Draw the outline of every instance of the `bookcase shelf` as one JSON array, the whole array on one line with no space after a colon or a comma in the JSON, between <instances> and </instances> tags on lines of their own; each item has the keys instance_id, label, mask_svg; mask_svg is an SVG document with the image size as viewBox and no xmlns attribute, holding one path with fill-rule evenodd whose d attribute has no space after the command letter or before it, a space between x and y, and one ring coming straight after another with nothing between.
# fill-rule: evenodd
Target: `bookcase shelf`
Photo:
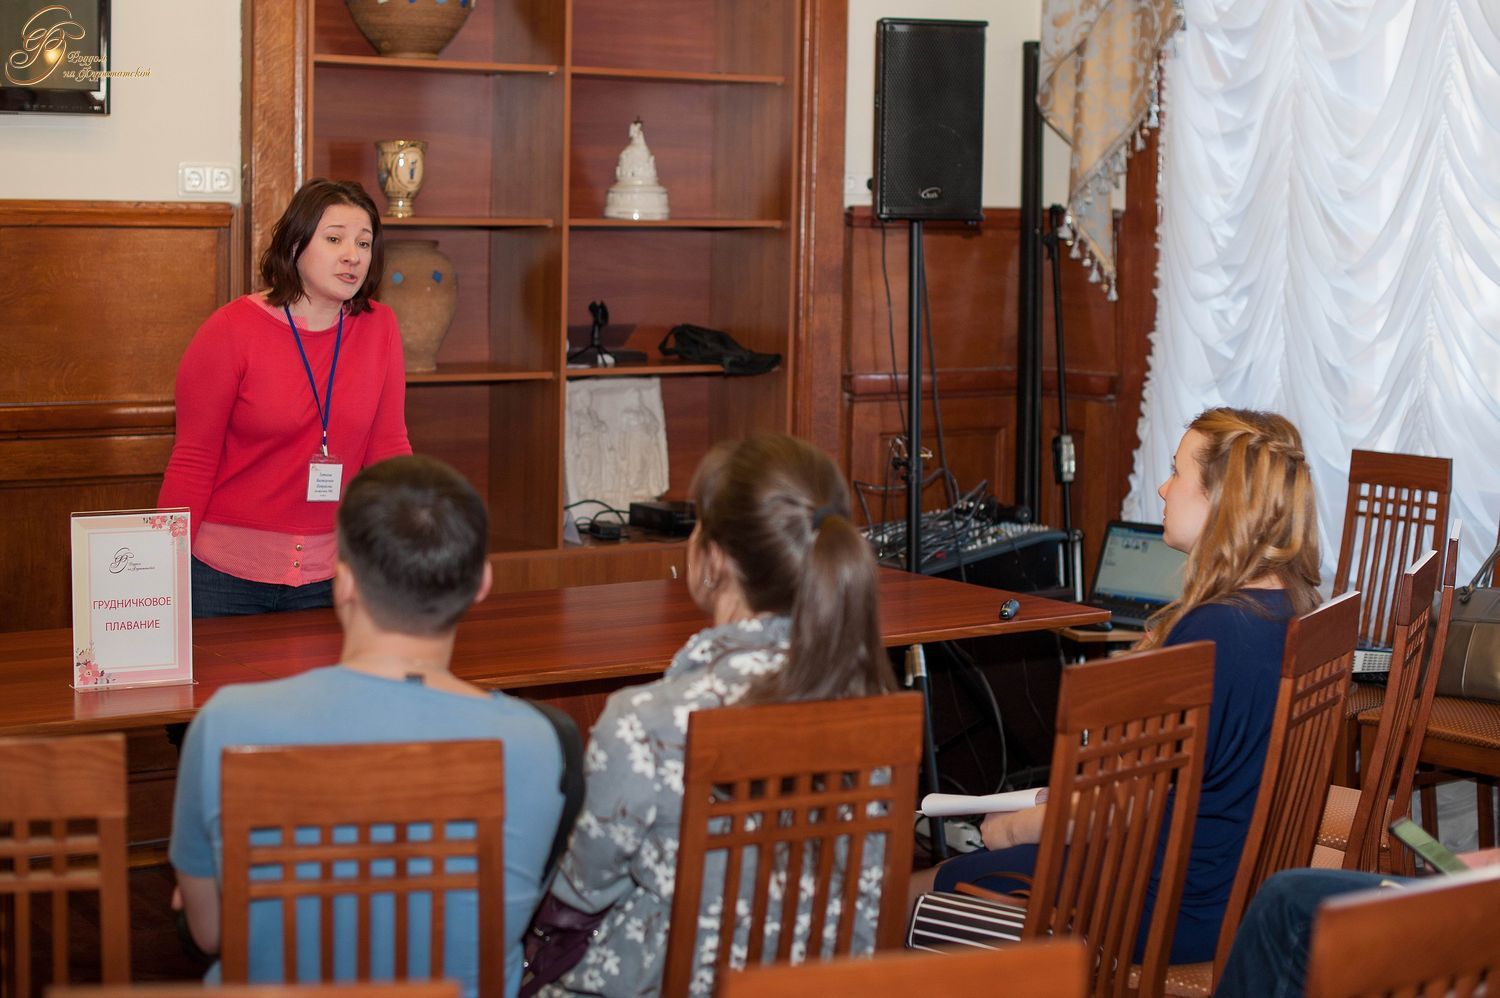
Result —
<instances>
[{"instance_id":1,"label":"bookcase shelf","mask_svg":"<svg viewBox=\"0 0 1500 998\"><path fill-rule=\"evenodd\" d=\"M413 447L451 462L475 483L491 509L491 550L511 586L645 577L628 550L642 552L651 573L681 558L681 541L564 545L562 533L567 394L593 378L659 377L667 426L670 496L682 498L699 459L720 439L792 430L799 253L798 202L812 117L798 104L808 0L495 0L478 5L448 47L435 59L378 57L354 26L342 0L296 0L296 16L257 10L252 18L254 51L298 53L288 75L253 78L255 114L295 122L304 138L291 169L256 174L250 191L253 258L265 243L258 219L276 217L299 181L312 175L356 179L380 202L373 142L391 137L427 140L426 179L410 218L382 218L386 239L434 239L457 273L458 305L435 371L407 375L407 419ZM603 218L604 202L630 123L641 118L674 216L661 222ZM719 365L689 364L659 355L658 346L671 327L684 321L723 330L750 349L784 356L778 369L751 378L727 378ZM623 349L646 350L647 362L610 368L568 368L568 330L589 325L588 303L606 299ZM257 128L246 156L268 157L287 132Z\"/></svg>"}]
</instances>

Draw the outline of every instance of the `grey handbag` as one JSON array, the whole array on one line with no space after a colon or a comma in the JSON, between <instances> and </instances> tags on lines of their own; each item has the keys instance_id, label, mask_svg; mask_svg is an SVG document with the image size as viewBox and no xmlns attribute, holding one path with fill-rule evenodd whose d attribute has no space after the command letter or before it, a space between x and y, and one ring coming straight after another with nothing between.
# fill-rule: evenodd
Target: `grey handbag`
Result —
<instances>
[{"instance_id":1,"label":"grey handbag","mask_svg":"<svg viewBox=\"0 0 1500 998\"><path fill-rule=\"evenodd\" d=\"M1437 689L1438 695L1500 701L1500 589L1493 587L1493 571L1500 549L1498 544L1484 562L1470 583L1457 589Z\"/></svg>"}]
</instances>

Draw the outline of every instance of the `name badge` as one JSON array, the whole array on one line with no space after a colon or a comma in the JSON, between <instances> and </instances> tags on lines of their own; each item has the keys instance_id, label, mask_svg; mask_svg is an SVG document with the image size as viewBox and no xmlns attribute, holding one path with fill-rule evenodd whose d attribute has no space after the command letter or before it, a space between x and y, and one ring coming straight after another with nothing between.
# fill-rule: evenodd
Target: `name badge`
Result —
<instances>
[{"instance_id":1,"label":"name badge","mask_svg":"<svg viewBox=\"0 0 1500 998\"><path fill-rule=\"evenodd\" d=\"M317 454L310 459L308 475L307 502L338 502L341 497L342 463L338 458L328 455Z\"/></svg>"}]
</instances>

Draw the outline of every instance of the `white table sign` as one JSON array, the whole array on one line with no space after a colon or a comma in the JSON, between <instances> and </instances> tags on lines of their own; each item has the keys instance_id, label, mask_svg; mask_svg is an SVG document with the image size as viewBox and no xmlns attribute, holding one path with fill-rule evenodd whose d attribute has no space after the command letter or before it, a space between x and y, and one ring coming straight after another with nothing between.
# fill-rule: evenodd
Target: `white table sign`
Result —
<instances>
[{"instance_id":1,"label":"white table sign","mask_svg":"<svg viewBox=\"0 0 1500 998\"><path fill-rule=\"evenodd\" d=\"M192 682L191 643L191 575L189 517L187 509L79 512L71 516L74 650L73 688L82 691Z\"/></svg>"}]
</instances>

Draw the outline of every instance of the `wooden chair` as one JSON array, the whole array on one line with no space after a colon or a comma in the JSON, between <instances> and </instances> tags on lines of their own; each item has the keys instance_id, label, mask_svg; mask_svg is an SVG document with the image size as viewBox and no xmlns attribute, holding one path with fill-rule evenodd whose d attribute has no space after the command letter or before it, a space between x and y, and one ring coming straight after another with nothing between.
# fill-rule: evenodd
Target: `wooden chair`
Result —
<instances>
[{"instance_id":1,"label":"wooden chair","mask_svg":"<svg viewBox=\"0 0 1500 998\"><path fill-rule=\"evenodd\" d=\"M1402 572L1424 551L1436 548L1447 529L1451 479L1451 459L1354 449L1351 461L1343 527L1333 587L1335 596L1356 589L1364 594L1357 644L1392 647L1395 624L1393 604ZM1379 705L1384 691L1378 685L1354 683L1346 705L1346 719L1335 753L1333 782L1350 787L1359 787L1358 730L1355 718L1363 711Z\"/></svg>"},{"instance_id":2,"label":"wooden chair","mask_svg":"<svg viewBox=\"0 0 1500 998\"><path fill-rule=\"evenodd\" d=\"M1360 790L1341 785L1330 786L1312 865L1374 871L1384 868L1383 854L1398 872L1410 872L1410 861L1403 851L1389 852L1386 830L1391 820L1409 810L1416 760L1423 732L1419 722L1425 717L1436 681L1424 657L1439 563L1437 551L1430 551L1403 573L1393 615L1395 623L1394 648L1383 713L1364 764ZM1456 531L1448 546L1456 550Z\"/></svg>"},{"instance_id":3,"label":"wooden chair","mask_svg":"<svg viewBox=\"0 0 1500 998\"><path fill-rule=\"evenodd\" d=\"M1022 943L999 950L977 950L951 954L888 953L869 959L840 959L816 964L756 968L725 974L718 989L719 998L824 998L831 995L859 995L868 998L904 998L925 992L988 994L997 990L1030 998L1082 998L1087 992L1088 966L1085 946L1078 939Z\"/></svg>"},{"instance_id":4,"label":"wooden chair","mask_svg":"<svg viewBox=\"0 0 1500 998\"><path fill-rule=\"evenodd\" d=\"M1466 998L1493 991L1500 982L1500 946L1495 946L1494 927L1500 920L1500 867L1489 867L1452 876L1433 877L1398 890L1376 889L1331 898L1320 907L1313 928L1306 980L1307 998L1351 998L1355 996L1390 995Z\"/></svg>"},{"instance_id":5,"label":"wooden chair","mask_svg":"<svg viewBox=\"0 0 1500 998\"><path fill-rule=\"evenodd\" d=\"M33 975L33 899L47 897L51 907L51 981L60 985L69 981L69 892L98 892L100 930L97 944L102 980L107 983L129 982L130 970L126 832L125 738L120 733L62 738L0 738L0 994L32 995L41 982Z\"/></svg>"},{"instance_id":6,"label":"wooden chair","mask_svg":"<svg viewBox=\"0 0 1500 998\"><path fill-rule=\"evenodd\" d=\"M1070 666L1062 674L1047 805L1029 899L1024 900L961 884L959 890L1011 910L996 915L1022 920L1021 940L1081 935L1088 943L1095 972L1091 995L1162 994L1204 767L1213 678L1214 644L1203 641ZM1147 932L1143 965L1132 966L1146 895L1163 837L1157 897ZM1168 800L1174 799L1170 823L1163 823Z\"/></svg>"},{"instance_id":7,"label":"wooden chair","mask_svg":"<svg viewBox=\"0 0 1500 998\"><path fill-rule=\"evenodd\" d=\"M1289 622L1279 690L1255 807L1224 916L1214 962L1169 967L1165 987L1166 995L1201 998L1211 995L1232 947L1234 936L1248 903L1268 876L1283 869L1309 865L1327 791L1326 776L1347 693L1361 595L1356 592L1343 595Z\"/></svg>"},{"instance_id":8,"label":"wooden chair","mask_svg":"<svg viewBox=\"0 0 1500 998\"><path fill-rule=\"evenodd\" d=\"M296 981L298 899L316 899L320 939L318 967L322 981L333 981L336 897L357 899L357 980L369 981L374 951L393 952L395 980L409 979L409 907L414 901L430 905L428 948L433 977L443 976L445 898L453 891L473 890L477 893L478 985L481 994L502 994L505 954L503 832L504 808L503 748L497 740L229 748L222 756L223 909L222 972L225 983L248 982L251 903L269 899L279 904L283 931L283 980ZM392 938L372 938L371 896L388 896L394 909ZM268 867L283 871L280 879L250 878L251 869ZM448 823L473 823L470 837L449 836ZM393 826L394 842L372 832L373 826ZM273 844L261 844L270 830L279 832ZM356 835L335 834L335 829L351 829Z\"/></svg>"},{"instance_id":9,"label":"wooden chair","mask_svg":"<svg viewBox=\"0 0 1500 998\"><path fill-rule=\"evenodd\" d=\"M876 946L884 950L899 946L904 929L923 718L920 696L905 693L871 698L772 705L694 712L689 719L684 779L685 790L663 995L685 995L698 970L700 953L710 953L716 979L725 974L737 926L745 940L745 965L754 967L770 956L785 962L803 940L810 960L850 953L858 899L869 897L873 885L861 882L862 861L872 848L882 850ZM699 934L704 897L724 898L717 926ZM809 919L806 932L796 932L799 914ZM831 948L825 941L825 924L835 931Z\"/></svg>"},{"instance_id":10,"label":"wooden chair","mask_svg":"<svg viewBox=\"0 0 1500 998\"><path fill-rule=\"evenodd\" d=\"M428 981L424 982L365 982L356 989L347 984L305 985L238 985L216 986L197 984L158 984L127 986L80 987L56 987L47 989L46 998L192 998L197 995L203 998L460 998L460 986L454 981Z\"/></svg>"}]
</instances>

